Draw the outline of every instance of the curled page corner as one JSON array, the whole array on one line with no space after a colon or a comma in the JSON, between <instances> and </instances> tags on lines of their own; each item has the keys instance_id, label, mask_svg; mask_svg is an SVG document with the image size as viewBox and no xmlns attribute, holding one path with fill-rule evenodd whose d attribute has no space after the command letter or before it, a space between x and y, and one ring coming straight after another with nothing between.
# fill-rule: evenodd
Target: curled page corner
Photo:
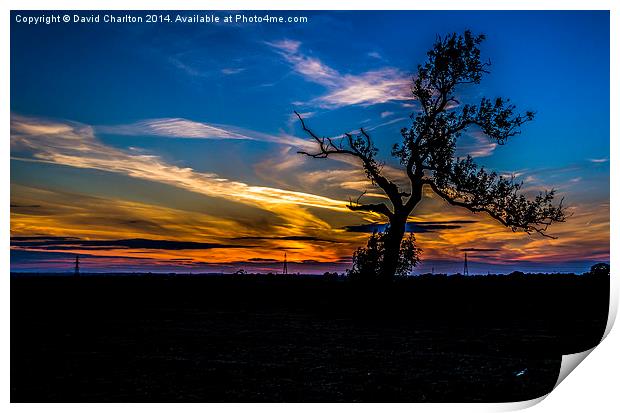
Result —
<instances>
[{"instance_id":1,"label":"curled page corner","mask_svg":"<svg viewBox=\"0 0 620 413\"><path fill-rule=\"evenodd\" d=\"M596 346L588 350L582 352L564 355L562 357L561 365L558 377L554 389L586 358L596 347Z\"/></svg>"},{"instance_id":2,"label":"curled page corner","mask_svg":"<svg viewBox=\"0 0 620 413\"><path fill-rule=\"evenodd\" d=\"M596 349L597 345L587 350L581 352L563 355L557 380L552 391L582 362L586 359L588 355ZM610 280L610 292L609 311L605 330L599 344L606 338L615 322L618 308L618 298L620 291L620 286L613 276ZM498 405L493 406L493 411L514 411L526 409L534 406L543 401L551 392L534 399L516 402L503 403Z\"/></svg>"},{"instance_id":3,"label":"curled page corner","mask_svg":"<svg viewBox=\"0 0 620 413\"><path fill-rule=\"evenodd\" d=\"M562 357L560 371L554 389L591 353L598 345L582 352L564 355ZM607 321L605 330L599 344L606 338L615 322L618 308L618 299L620 287L615 277L610 277L610 286L609 309Z\"/></svg>"},{"instance_id":4,"label":"curled page corner","mask_svg":"<svg viewBox=\"0 0 620 413\"><path fill-rule=\"evenodd\" d=\"M557 380L552 391L587 357L596 347L596 346L588 350L582 352L564 355L562 355L561 365ZM503 412L523 410L535 406L548 397L551 392L549 392L537 398L516 402L503 403L493 406L492 410L498 412Z\"/></svg>"}]
</instances>

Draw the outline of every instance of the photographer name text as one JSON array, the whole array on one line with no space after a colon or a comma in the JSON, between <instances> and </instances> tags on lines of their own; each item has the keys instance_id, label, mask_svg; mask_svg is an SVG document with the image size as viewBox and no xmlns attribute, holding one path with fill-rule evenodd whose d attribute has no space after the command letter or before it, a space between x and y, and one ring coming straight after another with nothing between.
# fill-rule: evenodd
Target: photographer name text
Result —
<instances>
[{"instance_id":1,"label":"photographer name text","mask_svg":"<svg viewBox=\"0 0 620 413\"><path fill-rule=\"evenodd\" d=\"M261 15L240 13L223 15L211 13L191 14L142 14L138 15L129 13L108 14L93 14L51 13L34 16L15 14L15 22L30 25L75 24L133 24L137 23L172 24L264 24L307 23L310 19L306 16L284 16L265 14Z\"/></svg>"}]
</instances>

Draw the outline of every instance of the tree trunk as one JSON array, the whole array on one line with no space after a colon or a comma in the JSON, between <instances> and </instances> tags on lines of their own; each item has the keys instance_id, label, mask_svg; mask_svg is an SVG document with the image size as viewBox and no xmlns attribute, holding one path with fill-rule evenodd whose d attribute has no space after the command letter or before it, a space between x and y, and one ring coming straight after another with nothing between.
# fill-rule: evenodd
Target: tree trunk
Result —
<instances>
[{"instance_id":1,"label":"tree trunk","mask_svg":"<svg viewBox=\"0 0 620 413\"><path fill-rule=\"evenodd\" d=\"M397 214L390 220L390 225L388 229L384 243L384 255L383 259L382 272L380 275L381 280L388 282L394 279L397 270L400 253L400 246L405 233L406 227L407 215Z\"/></svg>"},{"instance_id":2,"label":"tree trunk","mask_svg":"<svg viewBox=\"0 0 620 413\"><path fill-rule=\"evenodd\" d=\"M396 207L393 215L390 220L390 224L384 244L384 257L381 279L388 282L393 280L396 274L400 253L400 249L403 238L406 231L406 226L409 215L422 198L423 186L420 177L412 186L412 195L408 203L400 207Z\"/></svg>"}]
</instances>

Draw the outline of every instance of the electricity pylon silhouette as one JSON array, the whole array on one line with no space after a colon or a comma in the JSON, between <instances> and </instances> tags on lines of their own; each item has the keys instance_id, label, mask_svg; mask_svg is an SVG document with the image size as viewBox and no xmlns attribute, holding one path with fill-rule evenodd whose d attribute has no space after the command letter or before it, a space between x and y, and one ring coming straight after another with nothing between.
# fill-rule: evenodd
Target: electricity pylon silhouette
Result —
<instances>
[{"instance_id":1,"label":"electricity pylon silhouette","mask_svg":"<svg viewBox=\"0 0 620 413\"><path fill-rule=\"evenodd\" d=\"M288 274L287 257L286 251L284 254L283 270L283 274Z\"/></svg>"},{"instance_id":2,"label":"electricity pylon silhouette","mask_svg":"<svg viewBox=\"0 0 620 413\"><path fill-rule=\"evenodd\" d=\"M80 275L79 262L79 256L76 255L75 260L74 276L78 276Z\"/></svg>"},{"instance_id":3,"label":"electricity pylon silhouette","mask_svg":"<svg viewBox=\"0 0 620 413\"><path fill-rule=\"evenodd\" d=\"M469 276L468 264L467 257L467 253L465 253L464 260L464 270L463 275Z\"/></svg>"}]
</instances>

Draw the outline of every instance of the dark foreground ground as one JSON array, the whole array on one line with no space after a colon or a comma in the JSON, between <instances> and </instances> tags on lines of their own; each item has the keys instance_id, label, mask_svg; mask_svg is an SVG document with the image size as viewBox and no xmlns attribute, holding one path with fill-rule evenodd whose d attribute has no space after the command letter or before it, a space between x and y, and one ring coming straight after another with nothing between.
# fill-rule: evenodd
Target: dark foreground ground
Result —
<instances>
[{"instance_id":1,"label":"dark foreground ground","mask_svg":"<svg viewBox=\"0 0 620 413\"><path fill-rule=\"evenodd\" d=\"M549 392L556 382L562 354L584 351L600 342L608 313L609 280L580 276L470 277L417 278L385 288L365 288L339 280L245 276L207 277L91 276L73 277L16 275L11 278L11 402L56 401L60 402L245 401L516 401L538 397Z\"/></svg>"}]
</instances>

